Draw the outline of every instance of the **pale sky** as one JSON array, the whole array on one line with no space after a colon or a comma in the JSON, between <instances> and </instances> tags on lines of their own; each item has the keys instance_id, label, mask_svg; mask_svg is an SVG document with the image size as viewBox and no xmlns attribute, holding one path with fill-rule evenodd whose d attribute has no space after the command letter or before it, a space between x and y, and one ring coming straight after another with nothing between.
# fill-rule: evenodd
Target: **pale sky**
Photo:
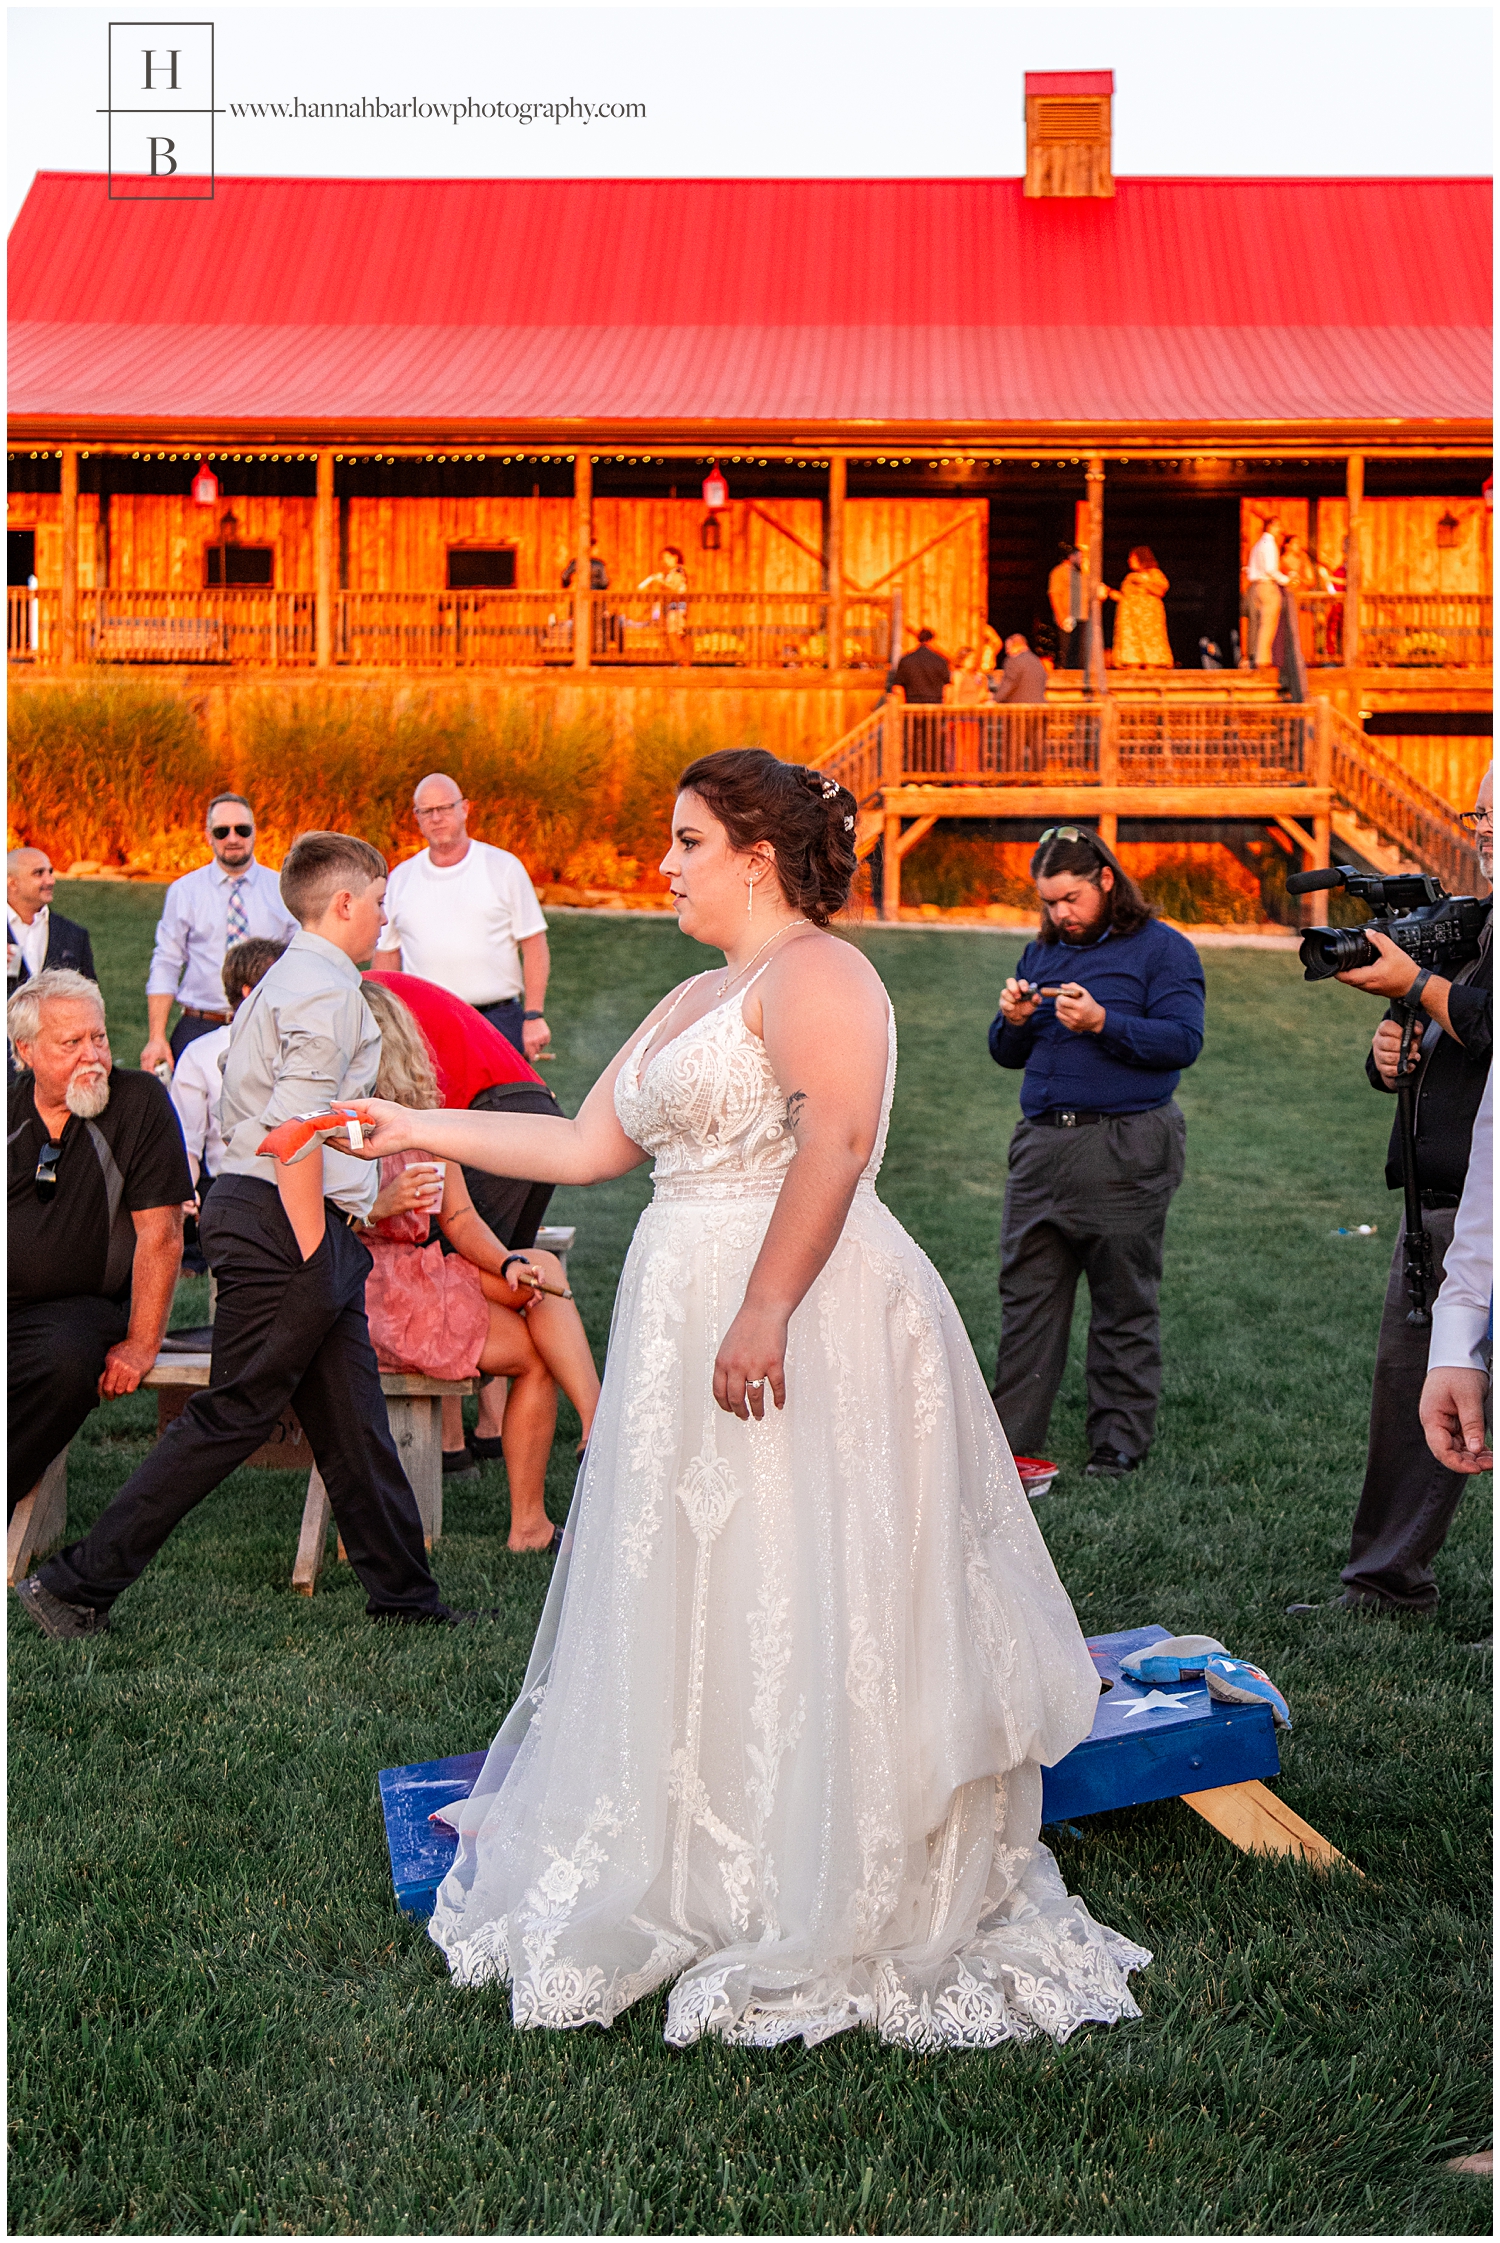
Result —
<instances>
[{"instance_id":1,"label":"pale sky","mask_svg":"<svg viewBox=\"0 0 1500 2243\"><path fill-rule=\"evenodd\" d=\"M177 20L213 20L216 31L217 169L224 174L402 176L1016 176L1023 170L1022 77L1026 69L1111 68L1115 71L1115 168L1120 174L1488 174L1492 167L1492 10L1477 6L1106 5L1087 7L709 4L400 7L360 5L202 8ZM104 170L107 10L43 5L9 11L9 220L38 169ZM645 118L567 122L241 119L227 113L234 102L356 100L362 95L399 100L645 102Z\"/></svg>"}]
</instances>

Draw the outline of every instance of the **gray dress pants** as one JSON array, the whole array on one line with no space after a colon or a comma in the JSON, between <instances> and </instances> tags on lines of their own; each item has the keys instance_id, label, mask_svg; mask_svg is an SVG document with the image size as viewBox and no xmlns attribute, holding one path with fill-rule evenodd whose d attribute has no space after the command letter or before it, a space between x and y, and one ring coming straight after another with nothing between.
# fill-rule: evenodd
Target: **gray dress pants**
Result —
<instances>
[{"instance_id":1,"label":"gray dress pants","mask_svg":"<svg viewBox=\"0 0 1500 2243\"><path fill-rule=\"evenodd\" d=\"M1418 1413L1427 1367L1431 1328L1409 1326L1402 1268L1403 1225L1393 1257L1377 1346L1365 1479L1351 1534L1351 1555L1340 1576L1351 1595L1406 1609L1432 1609L1439 1600L1432 1560L1444 1543L1468 1477L1445 1469L1428 1449ZM1441 1284L1457 1210L1429 1210L1424 1221L1432 1245L1437 1284Z\"/></svg>"},{"instance_id":2,"label":"gray dress pants","mask_svg":"<svg viewBox=\"0 0 1500 2243\"><path fill-rule=\"evenodd\" d=\"M1008 1442L1018 1454L1044 1454L1051 1412L1065 1367L1078 1276L1088 1279L1091 1311L1086 1363L1088 1445L1143 1457L1151 1445L1161 1386L1159 1302L1166 1211L1185 1171L1185 1120L1174 1100L1155 1109L1069 1129L1022 1120L1012 1136L1001 1235L1002 1326L993 1396Z\"/></svg>"}]
</instances>

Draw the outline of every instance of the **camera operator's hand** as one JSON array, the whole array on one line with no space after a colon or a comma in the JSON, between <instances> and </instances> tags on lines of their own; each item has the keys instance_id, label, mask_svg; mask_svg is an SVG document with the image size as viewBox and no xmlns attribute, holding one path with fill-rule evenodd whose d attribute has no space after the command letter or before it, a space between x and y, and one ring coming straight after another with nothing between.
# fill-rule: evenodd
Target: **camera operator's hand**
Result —
<instances>
[{"instance_id":1,"label":"camera operator's hand","mask_svg":"<svg viewBox=\"0 0 1500 2243\"><path fill-rule=\"evenodd\" d=\"M1056 1002L1057 1017L1062 1026L1074 1034L1099 1033L1103 1028L1107 1018L1105 1008L1078 982L1070 982L1061 986Z\"/></svg>"},{"instance_id":2,"label":"camera operator's hand","mask_svg":"<svg viewBox=\"0 0 1500 2243\"><path fill-rule=\"evenodd\" d=\"M1376 962L1368 966L1339 973L1336 978L1351 986L1387 1000L1403 998L1417 977L1419 969L1412 959L1386 936L1370 926L1359 930L1380 955Z\"/></svg>"},{"instance_id":3,"label":"camera operator's hand","mask_svg":"<svg viewBox=\"0 0 1500 2243\"><path fill-rule=\"evenodd\" d=\"M1453 1471L1467 1475L1492 1468L1492 1452L1485 1442L1484 1404L1489 1382L1484 1372L1467 1366L1437 1367L1428 1372L1420 1399L1419 1414L1429 1449L1440 1464Z\"/></svg>"},{"instance_id":4,"label":"camera operator's hand","mask_svg":"<svg viewBox=\"0 0 1500 2243\"><path fill-rule=\"evenodd\" d=\"M1376 1028L1372 1044L1372 1054L1376 1068L1388 1090L1394 1091L1397 1087L1403 1030L1400 1021L1385 1020ZM1408 1061L1408 1072L1414 1071L1421 1058L1421 1038L1415 1036Z\"/></svg>"},{"instance_id":5,"label":"camera operator's hand","mask_svg":"<svg viewBox=\"0 0 1500 2243\"><path fill-rule=\"evenodd\" d=\"M1008 1026L1022 1027L1032 1019L1041 1000L1039 993L1032 985L1011 977L1005 983L999 998L999 1009Z\"/></svg>"}]
</instances>

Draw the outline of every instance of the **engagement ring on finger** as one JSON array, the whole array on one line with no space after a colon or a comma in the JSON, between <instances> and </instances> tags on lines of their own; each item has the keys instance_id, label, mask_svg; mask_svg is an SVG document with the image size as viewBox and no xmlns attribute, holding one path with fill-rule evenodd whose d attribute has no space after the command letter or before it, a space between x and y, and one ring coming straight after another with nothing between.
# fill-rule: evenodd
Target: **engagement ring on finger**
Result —
<instances>
[{"instance_id":1,"label":"engagement ring on finger","mask_svg":"<svg viewBox=\"0 0 1500 2243\"><path fill-rule=\"evenodd\" d=\"M759 1391L764 1387L765 1381L763 1378L754 1380L747 1380L746 1385L748 1391Z\"/></svg>"}]
</instances>

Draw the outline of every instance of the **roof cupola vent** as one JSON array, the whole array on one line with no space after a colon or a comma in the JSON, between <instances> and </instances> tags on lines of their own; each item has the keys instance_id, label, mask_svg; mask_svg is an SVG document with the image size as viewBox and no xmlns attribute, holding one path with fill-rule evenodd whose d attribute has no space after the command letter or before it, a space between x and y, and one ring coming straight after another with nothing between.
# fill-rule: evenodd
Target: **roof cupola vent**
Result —
<instances>
[{"instance_id":1,"label":"roof cupola vent","mask_svg":"<svg viewBox=\"0 0 1500 2243\"><path fill-rule=\"evenodd\" d=\"M1112 117L1113 73L1105 72L1026 73L1025 79L1026 163L1025 192L1026 197L1112 197L1114 193L1112 166Z\"/></svg>"}]
</instances>

